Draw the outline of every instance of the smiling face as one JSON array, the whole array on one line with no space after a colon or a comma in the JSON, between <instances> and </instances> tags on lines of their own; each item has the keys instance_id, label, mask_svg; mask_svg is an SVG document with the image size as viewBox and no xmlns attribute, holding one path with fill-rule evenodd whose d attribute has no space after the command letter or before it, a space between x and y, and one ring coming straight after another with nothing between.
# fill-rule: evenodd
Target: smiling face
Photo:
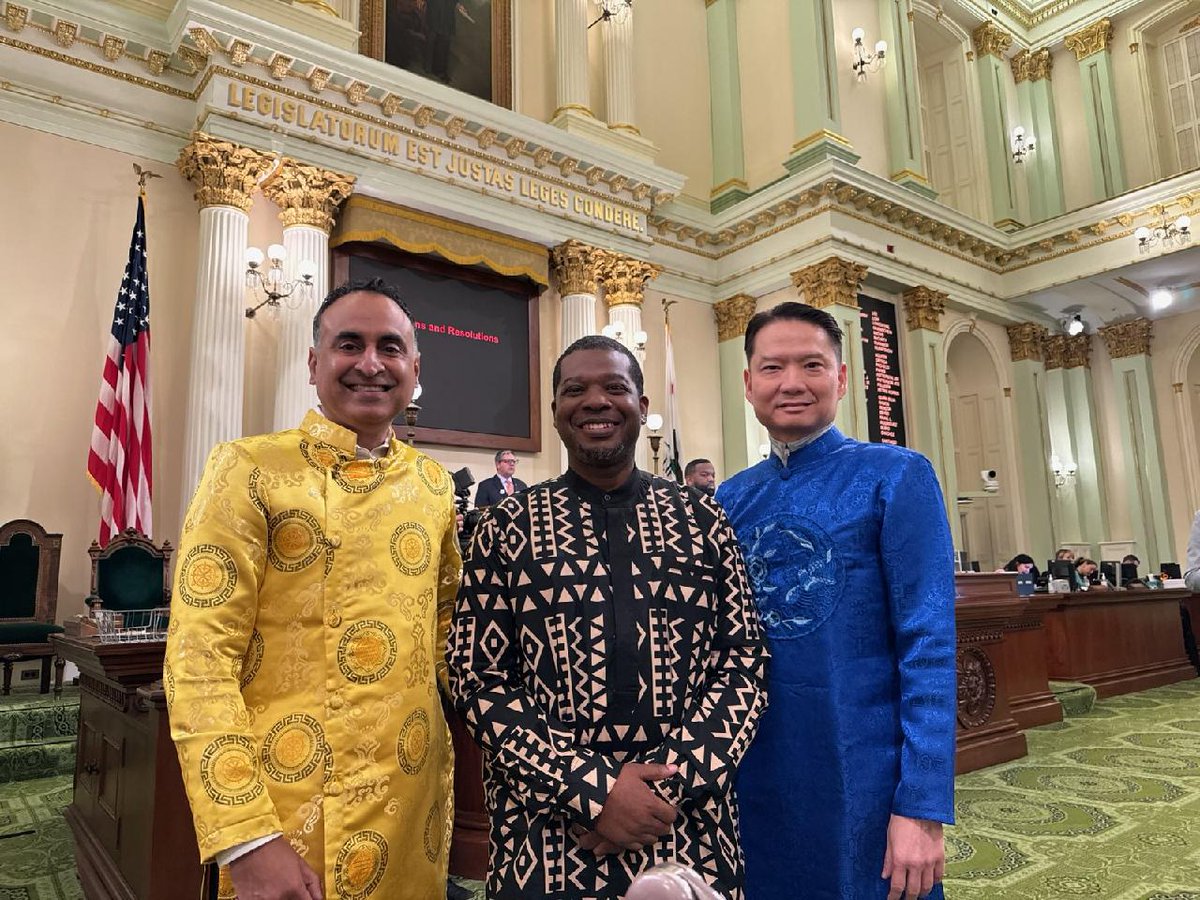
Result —
<instances>
[{"instance_id":1,"label":"smiling face","mask_svg":"<svg viewBox=\"0 0 1200 900\"><path fill-rule=\"evenodd\" d=\"M357 292L345 295L326 309L321 318L318 344L309 353L310 383L315 386L325 417L357 434L358 445L368 448L379 446L390 436L392 420L410 401L419 373L419 355L416 351L412 324L402 310L388 297L376 293Z\"/></svg>"},{"instance_id":2,"label":"smiling face","mask_svg":"<svg viewBox=\"0 0 1200 900\"><path fill-rule=\"evenodd\" d=\"M631 472L641 423L648 409L648 398L638 395L626 356L618 351L599 349L574 351L560 360L561 377L552 406L556 428L567 450L570 468L585 479L601 487L618 487Z\"/></svg>"},{"instance_id":3,"label":"smiling face","mask_svg":"<svg viewBox=\"0 0 1200 900\"><path fill-rule=\"evenodd\" d=\"M780 319L764 326L755 336L753 350L744 374L745 396L755 410L756 417L776 440L790 442L803 439L819 432L834 421L838 403L845 394L847 386L845 363L840 362L830 337L821 327L804 321Z\"/></svg>"}]
</instances>

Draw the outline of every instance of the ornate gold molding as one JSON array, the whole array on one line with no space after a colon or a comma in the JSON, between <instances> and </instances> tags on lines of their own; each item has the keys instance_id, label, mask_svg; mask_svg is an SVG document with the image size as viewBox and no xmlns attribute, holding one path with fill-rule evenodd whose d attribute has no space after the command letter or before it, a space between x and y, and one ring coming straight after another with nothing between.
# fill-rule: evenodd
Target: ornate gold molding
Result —
<instances>
[{"instance_id":1,"label":"ornate gold molding","mask_svg":"<svg viewBox=\"0 0 1200 900\"><path fill-rule=\"evenodd\" d=\"M230 205L248 213L252 203L252 194L259 181L270 169L275 160L270 155L226 141L215 139L201 132L195 132L191 143L183 147L177 160L177 165L182 175L197 184L195 198L202 208L217 205Z\"/></svg>"},{"instance_id":2,"label":"ornate gold molding","mask_svg":"<svg viewBox=\"0 0 1200 900\"><path fill-rule=\"evenodd\" d=\"M551 249L551 262L552 274L557 285L560 297L575 294L595 295L597 291L597 253L596 249L577 240L571 239Z\"/></svg>"},{"instance_id":3,"label":"ornate gold molding","mask_svg":"<svg viewBox=\"0 0 1200 900\"><path fill-rule=\"evenodd\" d=\"M1048 330L1044 326L1031 322L1024 322L1006 327L1009 343L1011 361L1016 362L1027 360L1041 361L1043 345L1048 336Z\"/></svg>"},{"instance_id":4,"label":"ornate gold molding","mask_svg":"<svg viewBox=\"0 0 1200 900\"><path fill-rule=\"evenodd\" d=\"M1030 79L1030 74L1031 54L1028 50L1022 49L1010 59L1010 65L1015 83L1019 84Z\"/></svg>"},{"instance_id":5,"label":"ornate gold molding","mask_svg":"<svg viewBox=\"0 0 1200 900\"><path fill-rule=\"evenodd\" d=\"M644 298L645 283L660 273L661 269L653 264L605 250L596 250L597 279L604 286L606 306L610 308L620 305L642 305Z\"/></svg>"},{"instance_id":6,"label":"ornate gold molding","mask_svg":"<svg viewBox=\"0 0 1200 900\"><path fill-rule=\"evenodd\" d=\"M1073 51L1077 57L1077 61L1081 61L1092 54L1109 49L1113 35L1112 20L1106 17L1101 19L1082 29L1066 37L1065 42L1066 48Z\"/></svg>"},{"instance_id":7,"label":"ornate gold molding","mask_svg":"<svg viewBox=\"0 0 1200 900\"><path fill-rule=\"evenodd\" d=\"M1001 60L1005 59L1004 54L1012 44L1012 36L1002 28L990 21L985 21L972 31L972 42L976 52L979 56L992 55Z\"/></svg>"},{"instance_id":8,"label":"ornate gold molding","mask_svg":"<svg viewBox=\"0 0 1200 900\"><path fill-rule=\"evenodd\" d=\"M857 296L868 267L834 256L791 273L793 283L800 291L805 303L817 308L823 308L835 304L854 309L858 308Z\"/></svg>"},{"instance_id":9,"label":"ornate gold molding","mask_svg":"<svg viewBox=\"0 0 1200 900\"><path fill-rule=\"evenodd\" d=\"M279 217L285 228L302 225L318 228L327 234L331 233L339 206L352 192L356 180L355 176L345 175L285 158L276 171L262 186L263 193L281 209Z\"/></svg>"},{"instance_id":10,"label":"ornate gold molding","mask_svg":"<svg viewBox=\"0 0 1200 900\"><path fill-rule=\"evenodd\" d=\"M1090 368L1090 357L1092 346L1091 334L1082 333L1074 336L1064 335L1063 354L1063 367L1067 369L1080 368Z\"/></svg>"},{"instance_id":11,"label":"ornate gold molding","mask_svg":"<svg viewBox=\"0 0 1200 900\"><path fill-rule=\"evenodd\" d=\"M907 330L912 331L923 329L938 333L942 333L941 317L944 313L946 302L949 298L949 294L923 286L917 286L902 294L904 304Z\"/></svg>"},{"instance_id":12,"label":"ornate gold molding","mask_svg":"<svg viewBox=\"0 0 1200 900\"><path fill-rule=\"evenodd\" d=\"M1044 340L1042 350L1046 370L1063 369L1066 353L1066 334L1047 334Z\"/></svg>"},{"instance_id":13,"label":"ornate gold molding","mask_svg":"<svg viewBox=\"0 0 1200 900\"><path fill-rule=\"evenodd\" d=\"M126 39L111 35L104 35L102 43L102 51L104 56L108 61L113 62L117 61L124 54L126 43Z\"/></svg>"},{"instance_id":14,"label":"ornate gold molding","mask_svg":"<svg viewBox=\"0 0 1200 900\"><path fill-rule=\"evenodd\" d=\"M1115 359L1144 354L1149 355L1153 332L1153 323L1144 317L1100 327L1099 332L1106 345L1110 358Z\"/></svg>"},{"instance_id":15,"label":"ornate gold molding","mask_svg":"<svg viewBox=\"0 0 1200 900\"><path fill-rule=\"evenodd\" d=\"M1053 64L1053 57L1049 48L1042 48L1030 54L1029 75L1031 81L1047 80L1051 79Z\"/></svg>"},{"instance_id":16,"label":"ornate gold molding","mask_svg":"<svg viewBox=\"0 0 1200 900\"><path fill-rule=\"evenodd\" d=\"M744 336L749 321L756 312L757 304L756 298L747 294L739 294L713 304L713 308L718 332L718 341L722 342Z\"/></svg>"},{"instance_id":17,"label":"ornate gold molding","mask_svg":"<svg viewBox=\"0 0 1200 900\"><path fill-rule=\"evenodd\" d=\"M11 31L15 32L19 32L24 28L28 21L29 8L10 2L6 5L5 16L6 27Z\"/></svg>"}]
</instances>

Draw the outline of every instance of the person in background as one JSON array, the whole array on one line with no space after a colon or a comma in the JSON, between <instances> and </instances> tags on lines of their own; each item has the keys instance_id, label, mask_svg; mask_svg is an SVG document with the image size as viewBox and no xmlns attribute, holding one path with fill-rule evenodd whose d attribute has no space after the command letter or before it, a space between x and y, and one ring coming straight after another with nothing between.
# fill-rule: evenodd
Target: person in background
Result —
<instances>
[{"instance_id":1,"label":"person in background","mask_svg":"<svg viewBox=\"0 0 1200 900\"><path fill-rule=\"evenodd\" d=\"M1200 593L1200 511L1197 511L1192 522L1187 549L1186 562L1186 568L1184 576L1186 585L1191 591Z\"/></svg>"},{"instance_id":2,"label":"person in background","mask_svg":"<svg viewBox=\"0 0 1200 900\"><path fill-rule=\"evenodd\" d=\"M1054 557L1055 561L1065 561L1074 562L1076 559L1076 555L1074 551L1068 548L1062 548L1057 551Z\"/></svg>"},{"instance_id":3,"label":"person in background","mask_svg":"<svg viewBox=\"0 0 1200 900\"><path fill-rule=\"evenodd\" d=\"M1033 558L1027 554L1018 554L1011 559L1003 568L1001 571L1014 572L1019 574L1030 573L1035 583L1041 577L1040 573Z\"/></svg>"},{"instance_id":4,"label":"person in background","mask_svg":"<svg viewBox=\"0 0 1200 900\"><path fill-rule=\"evenodd\" d=\"M709 459L697 458L687 463L684 472L684 481L685 485L694 487L710 496L714 495L716 488L716 474L714 465Z\"/></svg>"},{"instance_id":5,"label":"person in background","mask_svg":"<svg viewBox=\"0 0 1200 900\"><path fill-rule=\"evenodd\" d=\"M163 674L172 734L194 820L201 861L221 864L222 895L252 900L363 897L416 900L445 896L452 824L452 750L439 693L446 688L445 641L461 567L450 477L440 464L396 439L391 424L411 399L421 366L411 316L395 287L375 280L344 285L328 294L314 317L309 370L320 404L294 429L216 445L183 522Z\"/></svg>"},{"instance_id":6,"label":"person in background","mask_svg":"<svg viewBox=\"0 0 1200 900\"><path fill-rule=\"evenodd\" d=\"M1088 590L1092 585L1092 576L1097 572L1098 568L1097 563L1089 558L1083 557L1076 560L1074 564L1074 579L1077 590Z\"/></svg>"},{"instance_id":7,"label":"person in background","mask_svg":"<svg viewBox=\"0 0 1200 900\"><path fill-rule=\"evenodd\" d=\"M501 450L496 453L494 458L496 474L481 481L477 487L475 499L476 509L495 504L504 497L527 488L526 483L514 477L515 469L519 462L512 450Z\"/></svg>"},{"instance_id":8,"label":"person in background","mask_svg":"<svg viewBox=\"0 0 1200 900\"><path fill-rule=\"evenodd\" d=\"M726 480L716 494L738 534L772 655L768 687L769 705L739 773L737 786L749 900L888 900L943 897L943 824L952 823L957 713L954 552L940 486L928 459L903 447L860 442L843 436L833 423L848 382L839 324L824 310L789 301L752 317L745 333L745 394L771 439L772 457Z\"/></svg>"}]
</instances>

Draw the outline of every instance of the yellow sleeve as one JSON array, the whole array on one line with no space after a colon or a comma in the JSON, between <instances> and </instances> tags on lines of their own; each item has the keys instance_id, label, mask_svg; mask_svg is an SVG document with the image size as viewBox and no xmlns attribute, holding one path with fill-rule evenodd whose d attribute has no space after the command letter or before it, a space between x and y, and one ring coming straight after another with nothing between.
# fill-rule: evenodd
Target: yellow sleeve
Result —
<instances>
[{"instance_id":1,"label":"yellow sleeve","mask_svg":"<svg viewBox=\"0 0 1200 900\"><path fill-rule=\"evenodd\" d=\"M255 499L258 470L245 448L232 443L215 446L185 519L178 553L164 670L172 737L175 742L203 861L212 860L217 852L283 828L267 790L259 759L259 749L239 684L242 663L255 626L264 567L267 525L262 502Z\"/></svg>"},{"instance_id":2,"label":"yellow sleeve","mask_svg":"<svg viewBox=\"0 0 1200 900\"><path fill-rule=\"evenodd\" d=\"M443 530L439 560L437 599L437 642L435 650L435 669L438 682L445 696L450 697L447 660L447 645L450 626L462 574L462 560L458 538L453 495L449 494L448 501L449 508L446 525Z\"/></svg>"}]
</instances>

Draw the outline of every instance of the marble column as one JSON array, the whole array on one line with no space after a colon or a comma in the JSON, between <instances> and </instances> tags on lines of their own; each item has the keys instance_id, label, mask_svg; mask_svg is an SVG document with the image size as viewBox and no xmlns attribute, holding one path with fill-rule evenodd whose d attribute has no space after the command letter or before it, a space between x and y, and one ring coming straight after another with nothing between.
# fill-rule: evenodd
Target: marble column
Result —
<instances>
[{"instance_id":1,"label":"marble column","mask_svg":"<svg viewBox=\"0 0 1200 900\"><path fill-rule=\"evenodd\" d=\"M711 128L713 152L713 169L710 212L717 213L750 195L745 175L741 91L736 5L735 0L708 0L706 9L708 48Z\"/></svg>"},{"instance_id":2,"label":"marble column","mask_svg":"<svg viewBox=\"0 0 1200 900\"><path fill-rule=\"evenodd\" d=\"M1126 189L1116 99L1116 85L1112 65L1110 47L1113 35L1111 19L1103 18L1065 38L1065 47L1074 52L1079 64L1088 141L1091 155L1095 200L1102 200L1124 193Z\"/></svg>"},{"instance_id":3,"label":"marble column","mask_svg":"<svg viewBox=\"0 0 1200 900\"><path fill-rule=\"evenodd\" d=\"M554 247L551 253L552 272L560 297L561 306L560 321L560 352L582 337L596 333L596 309L597 291L596 268L598 258L596 249L573 239Z\"/></svg>"},{"instance_id":4,"label":"marble column","mask_svg":"<svg viewBox=\"0 0 1200 900\"><path fill-rule=\"evenodd\" d=\"M1097 411L1090 367L1092 336L1085 333L1074 336L1065 336L1063 347L1063 374L1065 395L1067 400L1067 416L1076 469L1074 490L1083 539L1095 543L1109 538L1107 506L1104 492L1108 486L1104 475Z\"/></svg>"},{"instance_id":5,"label":"marble column","mask_svg":"<svg viewBox=\"0 0 1200 900\"><path fill-rule=\"evenodd\" d=\"M1037 559L1047 558L1057 548L1058 538L1055 532L1051 500L1053 489L1049 473L1050 443L1047 427L1043 346L1048 332L1044 326L1030 321L1007 327L1012 367L1012 420L1016 426L1019 474L1017 478L1019 492L1023 502L1026 526L1025 545L1022 550Z\"/></svg>"},{"instance_id":6,"label":"marble column","mask_svg":"<svg viewBox=\"0 0 1200 900\"><path fill-rule=\"evenodd\" d=\"M957 511L957 476L953 444L954 438L950 412L951 408L942 340L941 320L949 297L946 293L918 285L902 295L907 330L905 344L908 371L911 379L909 430L910 446L928 457L938 477L956 546L961 546L960 533L961 525Z\"/></svg>"},{"instance_id":7,"label":"marble column","mask_svg":"<svg viewBox=\"0 0 1200 900\"><path fill-rule=\"evenodd\" d=\"M987 156L992 210L992 223L1002 230L1011 232L1024 226L1020 210L1018 183L1012 157L1006 83L1010 76L1004 55L1012 43L1012 36L992 22L986 21L971 32L977 60L985 146Z\"/></svg>"},{"instance_id":8,"label":"marble column","mask_svg":"<svg viewBox=\"0 0 1200 900\"><path fill-rule=\"evenodd\" d=\"M290 297L281 303L273 427L280 430L296 427L308 410L317 404L315 388L309 384L308 352L312 344L312 319L329 288L329 236L337 209L353 188L355 178L287 159L263 186L263 193L281 209L280 218L283 223L283 245L287 253L284 269L285 281L299 283L298 266L305 260L315 263L317 268L312 287L305 295L298 286L295 297Z\"/></svg>"},{"instance_id":9,"label":"marble column","mask_svg":"<svg viewBox=\"0 0 1200 900\"><path fill-rule=\"evenodd\" d=\"M1020 115L1018 122L1035 142L1036 149L1020 164L1025 172L1029 195L1030 220L1036 222L1064 213L1061 162L1051 80L1052 56L1048 47L1035 51L1022 50L1011 59L1010 64L1015 83Z\"/></svg>"},{"instance_id":10,"label":"marble column","mask_svg":"<svg viewBox=\"0 0 1200 900\"><path fill-rule=\"evenodd\" d=\"M607 118L608 129L640 136L636 123L635 109L633 47L634 7L630 6L603 24L602 32Z\"/></svg>"},{"instance_id":11,"label":"marble column","mask_svg":"<svg viewBox=\"0 0 1200 900\"><path fill-rule=\"evenodd\" d=\"M598 281L604 290L604 298L608 313L608 324L621 327L620 341L639 359L639 363L644 363L644 350L637 349L635 336L642 330L641 314L646 282L659 274L660 269L653 264L608 251L598 251L596 271ZM650 400L651 411L660 413L667 419L665 389L660 393L647 383L645 391ZM650 471L648 444L644 434L637 447L636 462L639 468ZM664 435L669 434L669 423L664 429Z\"/></svg>"},{"instance_id":12,"label":"marble column","mask_svg":"<svg viewBox=\"0 0 1200 900\"><path fill-rule=\"evenodd\" d=\"M1111 360L1116 398L1115 413L1121 433L1124 455L1122 472L1110 473L1115 481L1126 485L1133 536L1137 546L1136 553L1143 562L1143 571L1151 570L1161 562L1174 559L1175 547L1166 493L1168 482L1164 468L1159 433L1150 351L1153 334L1153 323L1144 317L1100 327L1099 333L1107 348ZM1114 534L1111 539L1119 540L1130 536Z\"/></svg>"},{"instance_id":13,"label":"marble column","mask_svg":"<svg viewBox=\"0 0 1200 900\"><path fill-rule=\"evenodd\" d=\"M789 45L791 61L794 133L797 138L784 165L792 174L827 159L836 158L855 165L860 157L855 153L849 140L840 133L841 122L832 0L788 0L788 15Z\"/></svg>"},{"instance_id":14,"label":"marble column","mask_svg":"<svg viewBox=\"0 0 1200 900\"><path fill-rule=\"evenodd\" d=\"M812 306L824 309L837 320L843 332L843 361L847 367L847 394L839 405L835 424L845 435L865 441L869 440L861 325L858 295L868 267L832 255L822 261L791 273L793 284L799 289L802 301Z\"/></svg>"},{"instance_id":15,"label":"marble column","mask_svg":"<svg viewBox=\"0 0 1200 900\"><path fill-rule=\"evenodd\" d=\"M592 119L589 91L589 64L587 32L589 21L588 0L555 0L556 94L556 109L551 118L553 122L563 115L581 115Z\"/></svg>"},{"instance_id":16,"label":"marble column","mask_svg":"<svg viewBox=\"0 0 1200 900\"><path fill-rule=\"evenodd\" d=\"M760 461L759 447L768 441L767 432L757 420L753 409L746 399L743 374L746 368L744 337L749 320L756 313L756 298L746 294L739 294L713 304L718 336L718 355L720 376L723 448L722 478L727 478Z\"/></svg>"},{"instance_id":17,"label":"marble column","mask_svg":"<svg viewBox=\"0 0 1200 900\"><path fill-rule=\"evenodd\" d=\"M275 163L272 156L197 132L181 151L176 164L182 174L197 185L195 197L201 208L195 307L193 317L188 401L184 421L184 459L181 494L188 499L198 483L206 460L214 444L241 437L245 354L245 250L247 245L248 213L257 184Z\"/></svg>"},{"instance_id":18,"label":"marble column","mask_svg":"<svg viewBox=\"0 0 1200 900\"><path fill-rule=\"evenodd\" d=\"M921 123L921 105L914 23L909 17L911 6L910 0L878 0L882 39L887 43L887 63L879 74L884 80L887 100L889 168L891 180L930 199L937 198L926 171Z\"/></svg>"}]
</instances>

